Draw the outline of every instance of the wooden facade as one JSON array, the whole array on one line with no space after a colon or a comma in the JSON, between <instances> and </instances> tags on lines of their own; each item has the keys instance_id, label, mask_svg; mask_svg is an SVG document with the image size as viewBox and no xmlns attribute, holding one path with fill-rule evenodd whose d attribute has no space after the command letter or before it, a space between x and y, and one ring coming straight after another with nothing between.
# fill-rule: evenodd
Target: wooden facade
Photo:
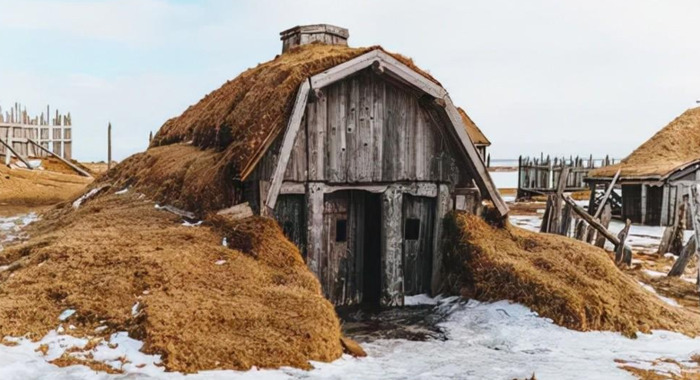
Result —
<instances>
[{"instance_id":1,"label":"wooden facade","mask_svg":"<svg viewBox=\"0 0 700 380\"><path fill-rule=\"evenodd\" d=\"M679 206L683 201L683 197L687 195L690 187L700 182L700 163L693 163L662 178L653 179L633 178L620 178L617 183L621 193L621 213L615 216L623 219L629 219L634 223L655 226L673 226ZM590 178L586 180L594 191L597 185L610 183L610 179L600 178ZM688 219L685 226L690 226L690 215L686 215Z\"/></svg>"},{"instance_id":2,"label":"wooden facade","mask_svg":"<svg viewBox=\"0 0 700 380\"><path fill-rule=\"evenodd\" d=\"M508 211L492 183L479 154L467 135L465 126L445 90L382 52L373 51L310 78L300 86L287 129L268 149L253 171L242 183L244 198L257 212L275 217L289 238L299 246L310 270L318 277L326 297L338 306L365 304L389 306L403 305L403 296L437 292L441 284L441 262L442 221L447 213L456 209L474 213L480 212L482 198L491 199L502 216Z\"/></svg>"}]
</instances>

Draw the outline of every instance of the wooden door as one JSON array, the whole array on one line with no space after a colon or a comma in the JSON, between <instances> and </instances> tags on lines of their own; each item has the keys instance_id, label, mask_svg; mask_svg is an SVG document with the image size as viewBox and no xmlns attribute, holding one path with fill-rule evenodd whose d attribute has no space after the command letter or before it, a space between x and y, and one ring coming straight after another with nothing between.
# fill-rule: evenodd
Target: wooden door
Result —
<instances>
[{"instance_id":1,"label":"wooden door","mask_svg":"<svg viewBox=\"0 0 700 380\"><path fill-rule=\"evenodd\" d=\"M431 287L433 238L435 207L435 199L424 197L416 197L404 193L403 204L403 260L404 282L404 295L412 295L430 293Z\"/></svg>"}]
</instances>

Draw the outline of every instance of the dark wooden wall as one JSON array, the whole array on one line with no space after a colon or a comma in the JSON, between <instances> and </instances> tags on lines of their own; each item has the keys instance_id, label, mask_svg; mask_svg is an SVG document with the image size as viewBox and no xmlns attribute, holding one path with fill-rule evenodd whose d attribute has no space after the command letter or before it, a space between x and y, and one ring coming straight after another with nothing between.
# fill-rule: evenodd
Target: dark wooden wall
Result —
<instances>
[{"instance_id":1,"label":"dark wooden wall","mask_svg":"<svg viewBox=\"0 0 700 380\"><path fill-rule=\"evenodd\" d=\"M404 281L404 295L413 295L431 292L432 258L432 252L435 210L435 198L419 197L408 195L403 196L403 220L404 226L403 255ZM416 232L409 224L413 224L412 220L418 221L418 234L410 236Z\"/></svg>"}]
</instances>

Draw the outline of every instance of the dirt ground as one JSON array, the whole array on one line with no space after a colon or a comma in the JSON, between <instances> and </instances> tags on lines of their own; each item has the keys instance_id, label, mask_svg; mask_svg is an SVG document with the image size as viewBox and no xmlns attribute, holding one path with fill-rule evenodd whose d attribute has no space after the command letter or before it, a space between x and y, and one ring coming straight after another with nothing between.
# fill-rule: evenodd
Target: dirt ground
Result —
<instances>
[{"instance_id":1,"label":"dirt ground","mask_svg":"<svg viewBox=\"0 0 700 380\"><path fill-rule=\"evenodd\" d=\"M67 202L44 214L42 220L27 229L32 238L23 244L6 248L0 256L0 336L24 336L37 340L61 323L57 317L68 308L77 311L65 323L67 332L76 336L106 336L117 331L128 331L131 337L145 341L144 352L161 354L164 366L170 370L189 372L208 369L248 369L252 366L265 367L291 366L309 368L309 360L330 361L341 356L340 326L332 305L322 296L319 283L306 266L297 248L285 238L275 222L269 219L251 218L237 223L215 218L197 227L185 227L179 217L155 207L154 203L133 192L117 195L110 189L95 199L88 200L76 210ZM222 245L222 237L227 237L229 247ZM67 324L75 325L75 330L69 330Z\"/></svg>"}]
</instances>

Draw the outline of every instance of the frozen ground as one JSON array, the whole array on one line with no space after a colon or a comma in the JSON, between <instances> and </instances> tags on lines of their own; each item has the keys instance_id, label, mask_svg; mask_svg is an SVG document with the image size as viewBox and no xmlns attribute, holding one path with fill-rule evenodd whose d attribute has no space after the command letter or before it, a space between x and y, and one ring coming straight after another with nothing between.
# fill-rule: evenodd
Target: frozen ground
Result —
<instances>
[{"instance_id":1,"label":"frozen ground","mask_svg":"<svg viewBox=\"0 0 700 380\"><path fill-rule=\"evenodd\" d=\"M34 213L30 213L9 217L0 217L0 251L3 251L3 245L16 240L22 236L21 228L38 219L37 215Z\"/></svg>"},{"instance_id":2,"label":"frozen ground","mask_svg":"<svg viewBox=\"0 0 700 380\"><path fill-rule=\"evenodd\" d=\"M409 341L403 340L378 340L363 345L369 354L367 358L357 359L346 356L332 363L313 363L316 368L309 372L295 369L237 371L208 371L186 376L176 373L167 373L153 363L159 363L158 356L148 356L138 352L141 343L130 339L122 333L111 338L117 346L114 350L103 343L94 350L93 357L118 367L123 365L116 359L122 356L129 362L122 367L126 375L110 375L95 372L83 366L61 368L51 365L46 361L59 356L64 349L72 345L84 345L87 341L51 333L38 344L22 340L17 347L0 346L0 378L5 379L120 379L272 379L503 379L524 378L535 373L538 379L634 379L627 372L619 368L614 360L621 360L641 368L650 368L654 360L662 357L673 359L688 365L689 356L700 350L700 339L691 339L679 334L659 331L632 340L611 332L578 332L559 327L522 306L504 301L493 303L481 303L474 301L462 304L449 299L436 307L450 313L446 320L439 325L447 334L448 340ZM40 343L49 344L50 348L46 357L35 351ZM659 370L676 370L673 364L663 363Z\"/></svg>"}]
</instances>

